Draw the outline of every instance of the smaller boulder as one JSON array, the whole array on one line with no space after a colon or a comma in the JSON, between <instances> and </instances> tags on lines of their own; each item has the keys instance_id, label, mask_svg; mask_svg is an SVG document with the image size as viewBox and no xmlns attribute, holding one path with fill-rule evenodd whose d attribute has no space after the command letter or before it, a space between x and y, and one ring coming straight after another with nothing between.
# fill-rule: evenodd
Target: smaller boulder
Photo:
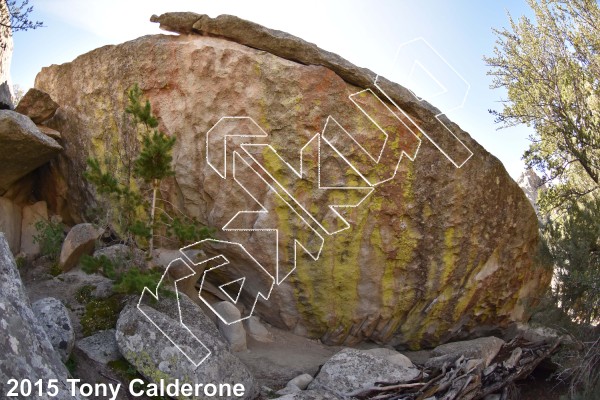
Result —
<instances>
[{"instance_id":1,"label":"smaller boulder","mask_svg":"<svg viewBox=\"0 0 600 400\"><path fill-rule=\"evenodd\" d=\"M259 318L255 316L252 316L243 321L247 334L253 339L259 342L270 343L274 341L274 338L271 332L269 332L265 326L261 323Z\"/></svg>"},{"instance_id":2,"label":"smaller boulder","mask_svg":"<svg viewBox=\"0 0 600 400\"><path fill-rule=\"evenodd\" d=\"M472 340L447 343L436 347L431 353L431 357L425 364L426 367L441 367L445 362L452 363L462 356L472 359L482 359L486 368L496 356L505 342L501 339L492 336L479 338Z\"/></svg>"},{"instance_id":3,"label":"smaller boulder","mask_svg":"<svg viewBox=\"0 0 600 400\"><path fill-rule=\"evenodd\" d=\"M77 351L84 353L88 358L103 365L107 365L109 362L119 360L121 357L116 339L116 331L113 329L109 330L101 331L93 335L84 338L76 342L75 346Z\"/></svg>"},{"instance_id":4,"label":"smaller boulder","mask_svg":"<svg viewBox=\"0 0 600 400\"><path fill-rule=\"evenodd\" d=\"M238 352L247 350L246 336L246 332L242 323L237 322L237 323L228 324L224 322L219 318L218 323L218 328L229 344L231 351ZM212 306L217 313L227 320L239 320L241 317L241 313L234 304L224 301L215 304Z\"/></svg>"},{"instance_id":5,"label":"smaller boulder","mask_svg":"<svg viewBox=\"0 0 600 400\"><path fill-rule=\"evenodd\" d=\"M67 309L61 301L55 298L48 297L39 300L32 304L32 309L39 323L46 333L52 345L60 356L64 363L68 360L74 345L75 338L73 326Z\"/></svg>"},{"instance_id":6,"label":"smaller boulder","mask_svg":"<svg viewBox=\"0 0 600 400\"><path fill-rule=\"evenodd\" d=\"M53 101L49 94L34 88L31 88L23 97L15 109L16 112L23 114L29 117L34 123L39 124L53 117L56 111L60 107L57 103Z\"/></svg>"},{"instance_id":7,"label":"smaller boulder","mask_svg":"<svg viewBox=\"0 0 600 400\"><path fill-rule=\"evenodd\" d=\"M305 390L312 381L314 379L312 375L305 373L294 378L288 382L288 385L293 385L297 387L301 390Z\"/></svg>"},{"instance_id":8,"label":"smaller boulder","mask_svg":"<svg viewBox=\"0 0 600 400\"><path fill-rule=\"evenodd\" d=\"M68 271L77 265L81 257L85 254L92 254L95 247L95 241L102 235L103 230L95 227L89 223L75 225L67 235L63 244L59 260L59 264L63 271Z\"/></svg>"},{"instance_id":9,"label":"smaller boulder","mask_svg":"<svg viewBox=\"0 0 600 400\"><path fill-rule=\"evenodd\" d=\"M8 110L0 110L0 163L2 170L0 177L0 196L10 189L12 184L50 160L63 149L55 140L46 135L42 134L30 118L16 112Z\"/></svg>"},{"instance_id":10,"label":"smaller boulder","mask_svg":"<svg viewBox=\"0 0 600 400\"><path fill-rule=\"evenodd\" d=\"M347 348L337 353L324 364L317 375L307 388L311 390L319 389L331 392L340 397L350 397L358 395L363 391L373 386L378 382L406 382L416 378L420 374L420 370L414 367L407 368L396 364L379 355L373 354L366 350L359 350Z\"/></svg>"},{"instance_id":11,"label":"smaller boulder","mask_svg":"<svg viewBox=\"0 0 600 400\"><path fill-rule=\"evenodd\" d=\"M562 335L554 329L548 327L540 326L532 326L528 324L523 324L519 323L516 328L517 334L521 336L526 340L530 342L535 342L539 341L552 342L556 341Z\"/></svg>"},{"instance_id":12,"label":"smaller boulder","mask_svg":"<svg viewBox=\"0 0 600 400\"><path fill-rule=\"evenodd\" d=\"M128 268L134 265L145 265L145 255L143 251L137 248L133 248L123 244L116 244L111 246L100 248L93 252L93 257L97 258L103 256L107 257L113 264L119 268Z\"/></svg>"}]
</instances>

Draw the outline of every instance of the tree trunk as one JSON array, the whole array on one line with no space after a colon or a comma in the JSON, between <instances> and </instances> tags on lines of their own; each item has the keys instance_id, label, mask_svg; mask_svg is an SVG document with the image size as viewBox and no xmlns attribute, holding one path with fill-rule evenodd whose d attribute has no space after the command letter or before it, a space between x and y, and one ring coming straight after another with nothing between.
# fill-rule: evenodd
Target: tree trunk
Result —
<instances>
[{"instance_id":1,"label":"tree trunk","mask_svg":"<svg viewBox=\"0 0 600 400\"><path fill-rule=\"evenodd\" d=\"M150 221L150 227L149 250L149 256L151 257L153 256L154 242L154 224L155 218L156 200L160 182L158 179L153 179L153 190L151 210Z\"/></svg>"}]
</instances>

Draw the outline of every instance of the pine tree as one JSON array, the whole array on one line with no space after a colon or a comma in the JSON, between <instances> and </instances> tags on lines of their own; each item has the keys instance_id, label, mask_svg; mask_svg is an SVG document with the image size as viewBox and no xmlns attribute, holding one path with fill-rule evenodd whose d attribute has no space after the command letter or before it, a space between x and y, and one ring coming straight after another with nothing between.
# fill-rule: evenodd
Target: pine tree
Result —
<instances>
[{"instance_id":1,"label":"pine tree","mask_svg":"<svg viewBox=\"0 0 600 400\"><path fill-rule=\"evenodd\" d=\"M152 183L152 198L150 216L150 229L149 252L151 255L154 247L154 231L157 194L159 190L161 181L166 178L175 174L171 166L172 158L171 152L175 143L175 137L168 138L162 131L154 130L153 134L144 136L141 153L134 163L134 174L148 183Z\"/></svg>"},{"instance_id":2,"label":"pine tree","mask_svg":"<svg viewBox=\"0 0 600 400\"><path fill-rule=\"evenodd\" d=\"M120 141L127 141L128 152L118 155L119 165L114 165L109 169L107 165L94 158L88 159L88 168L84 175L88 181L94 185L98 194L104 199L107 207L106 216L106 223L115 229L117 234L124 235L126 242L139 244L147 240L149 256L153 253L156 228L161 224L168 238L182 245L193 240L200 240L212 236L213 230L203 225L196 220L175 209L179 216L170 216L164 208L158 208L161 184L164 179L175 175L172 165L172 151L176 142L175 137L170 137L157 129L158 121L148 100L143 100L143 93L136 83L127 94L128 102L125 113L131 116L134 128L133 133L128 135L124 132L119 135ZM149 184L151 189L150 201L145 200L144 189ZM139 149L139 153L132 150Z\"/></svg>"}]
</instances>

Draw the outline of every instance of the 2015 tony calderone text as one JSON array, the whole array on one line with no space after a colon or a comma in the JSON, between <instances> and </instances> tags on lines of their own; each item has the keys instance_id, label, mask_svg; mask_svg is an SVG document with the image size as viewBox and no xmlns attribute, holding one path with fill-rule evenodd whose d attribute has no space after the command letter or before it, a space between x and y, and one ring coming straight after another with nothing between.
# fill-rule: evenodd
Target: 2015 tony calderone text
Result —
<instances>
[{"instance_id":1,"label":"2015 tony calderone text","mask_svg":"<svg viewBox=\"0 0 600 400\"><path fill-rule=\"evenodd\" d=\"M210 383L180 383L178 378L171 382L167 383L162 379L157 383L146 383L141 379L133 379L126 388L132 397L151 396L169 396L175 398L180 396L233 397L242 397L246 391L243 384L222 383L218 384ZM7 397L31 398L42 397L56 397L60 391L57 379L53 379L32 381L28 379L19 380L11 378L7 383L8 390L6 394ZM79 379L67 379L67 389L71 396L95 396L112 400L116 400L121 389L122 383L98 383L94 384L84 383Z\"/></svg>"}]
</instances>

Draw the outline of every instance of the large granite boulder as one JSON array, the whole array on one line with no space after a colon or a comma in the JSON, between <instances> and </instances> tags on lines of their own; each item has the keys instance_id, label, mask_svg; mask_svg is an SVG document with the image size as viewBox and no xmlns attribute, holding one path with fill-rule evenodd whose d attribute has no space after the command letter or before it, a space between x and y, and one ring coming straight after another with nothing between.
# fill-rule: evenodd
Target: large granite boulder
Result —
<instances>
[{"instance_id":1,"label":"large granite boulder","mask_svg":"<svg viewBox=\"0 0 600 400\"><path fill-rule=\"evenodd\" d=\"M2 174L0 174L0 195L6 192L12 184L25 175L48 161L63 149L53 138L41 133L34 123L28 117L9 110L0 110L0 165L2 165Z\"/></svg>"},{"instance_id":2,"label":"large granite boulder","mask_svg":"<svg viewBox=\"0 0 600 400\"><path fill-rule=\"evenodd\" d=\"M23 380L28 378L32 383L40 379L47 383L51 379L56 379L59 391L55 399L79 399L79 395L71 396L70 387L67 383L68 372L59 355L54 349L44 329L35 316L31 307L14 261L4 235L0 232L0 352L2 360L0 364L0 397L6 398L9 387L7 383L9 379Z\"/></svg>"},{"instance_id":3,"label":"large granite boulder","mask_svg":"<svg viewBox=\"0 0 600 400\"><path fill-rule=\"evenodd\" d=\"M45 124L62 133L65 151L59 156L47 181L49 187L63 188L55 196L67 199L62 202L46 199L49 205L61 203L63 220L83 219L84 212L96 199L82 176L88 157L120 156L118 142L131 131L124 116L128 89L138 82L159 118L161 131L177 137L173 157L176 176L162 183L167 202L218 230L217 239L242 244L246 250L214 241L201 250L210 255L224 254L233 272L215 287L245 276L260 276L264 295L275 277L281 284L274 287L268 301L257 301L254 311L270 324L333 344L352 344L364 339L416 347L475 336L528 319L529 308L548 283L552 272L535 261L539 242L536 216L526 197L498 160L453 123L445 122L456 138L435 118L440 112L427 103L417 101L408 90L382 78L374 85L375 74L298 38L229 16L214 18L186 13L152 17L164 27L184 34L147 36L115 46L106 46L83 55L69 63L44 68L36 79L35 87L48 93L60 106L55 116ZM246 282L240 298L248 311L253 308L257 285ZM301 148L307 172L300 180L277 155L298 169ZM255 136L227 141L227 159L222 158L224 138L232 133ZM385 136L357 106L373 115L390 139L384 147ZM414 133L423 140L413 162L400 154L416 154ZM446 152L446 156L414 126L418 125ZM248 253L271 274L259 274ZM317 184L353 189L321 190ZM295 243L296 238L313 256L307 256ZM328 206L342 203L355 206L333 209ZM354 134L352 141L339 126ZM234 180L232 161L238 162ZM373 189L361 203L358 198ZM264 146L241 146L250 142ZM372 188L372 184L394 177ZM278 243L272 229L278 229Z\"/></svg>"}]
</instances>

